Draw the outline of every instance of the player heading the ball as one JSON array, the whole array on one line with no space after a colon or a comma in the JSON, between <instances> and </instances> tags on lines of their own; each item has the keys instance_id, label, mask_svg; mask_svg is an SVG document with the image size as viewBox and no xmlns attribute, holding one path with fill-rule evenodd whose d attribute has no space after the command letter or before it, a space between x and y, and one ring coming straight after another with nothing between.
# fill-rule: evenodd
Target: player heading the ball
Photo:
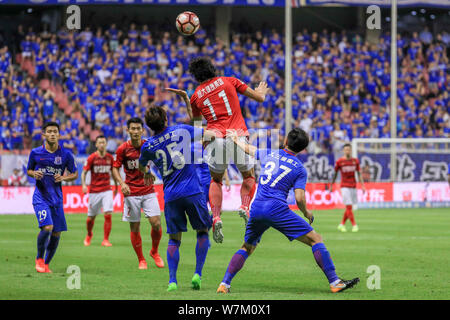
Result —
<instances>
[{"instance_id":1,"label":"player heading the ball","mask_svg":"<svg viewBox=\"0 0 450 320\"><path fill-rule=\"evenodd\" d=\"M237 148L231 139L227 136L227 132L233 131L238 132L238 139L244 142L248 140L249 134L242 113L238 97L238 93L260 102L264 101L268 88L266 83L262 81L254 91L240 80L233 77L216 76L216 70L209 58L199 57L189 61L189 71L199 84L190 99L185 91L168 88L168 90L182 96L188 108L188 114L195 121L201 121L203 115L207 122L207 129L216 132L216 138L212 141L206 143L206 148L208 163L212 179L209 193L209 197L213 218L213 237L216 242L221 243L223 238L221 214L223 197L222 190L222 182L225 171L232 160L243 176L243 180L240 193L241 197L241 205L239 209L239 214L247 225L249 206L256 188L254 169L255 162L249 155Z\"/></svg>"}]
</instances>

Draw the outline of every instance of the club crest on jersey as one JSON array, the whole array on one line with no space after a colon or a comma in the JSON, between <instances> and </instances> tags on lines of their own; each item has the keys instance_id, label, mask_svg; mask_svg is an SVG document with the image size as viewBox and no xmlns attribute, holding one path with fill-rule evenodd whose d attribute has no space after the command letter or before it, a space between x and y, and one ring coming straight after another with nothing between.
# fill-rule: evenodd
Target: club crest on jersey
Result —
<instances>
[{"instance_id":1,"label":"club crest on jersey","mask_svg":"<svg viewBox=\"0 0 450 320\"><path fill-rule=\"evenodd\" d=\"M58 156L59 157L55 157L54 164L59 165L63 164L62 163L62 158Z\"/></svg>"}]
</instances>

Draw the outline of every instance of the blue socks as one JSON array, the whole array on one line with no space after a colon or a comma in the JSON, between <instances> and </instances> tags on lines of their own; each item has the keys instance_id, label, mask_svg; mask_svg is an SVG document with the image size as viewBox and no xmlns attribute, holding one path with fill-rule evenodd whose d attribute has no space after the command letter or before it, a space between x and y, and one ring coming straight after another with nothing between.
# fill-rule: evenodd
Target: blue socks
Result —
<instances>
[{"instance_id":1,"label":"blue socks","mask_svg":"<svg viewBox=\"0 0 450 320\"><path fill-rule=\"evenodd\" d=\"M53 257L55 253L59 243L60 237L58 237L51 235L50 240L47 246L45 261L45 264L49 264Z\"/></svg>"},{"instance_id":2,"label":"blue socks","mask_svg":"<svg viewBox=\"0 0 450 320\"><path fill-rule=\"evenodd\" d=\"M173 283L171 282L177 283L176 276L179 260L180 257L179 253L179 249L181 242L181 241L170 239L169 240L167 251L167 259L169 270L169 274L170 278L169 283Z\"/></svg>"},{"instance_id":3,"label":"blue socks","mask_svg":"<svg viewBox=\"0 0 450 320\"><path fill-rule=\"evenodd\" d=\"M38 233L37 242L37 255L36 259L39 259L44 258L45 251L47 247L49 237L51 233L51 231L47 231L43 229L42 228L39 234Z\"/></svg>"},{"instance_id":4,"label":"blue socks","mask_svg":"<svg viewBox=\"0 0 450 320\"><path fill-rule=\"evenodd\" d=\"M230 285L233 278L242 268L245 262L248 257L248 254L246 250L240 249L234 255L230 261L226 272L222 281L224 283L228 285Z\"/></svg>"},{"instance_id":5,"label":"blue socks","mask_svg":"<svg viewBox=\"0 0 450 320\"><path fill-rule=\"evenodd\" d=\"M318 243L312 246L312 251L315 259L318 265L322 270L326 276L330 284L331 283L332 283L338 280L339 280L339 278L336 274L335 269L335 267L328 251L323 243Z\"/></svg>"},{"instance_id":6,"label":"blue socks","mask_svg":"<svg viewBox=\"0 0 450 320\"><path fill-rule=\"evenodd\" d=\"M200 276L202 275L202 271L206 258L208 250L210 246L209 238L208 233L204 232L197 233L196 255L196 266L195 273L196 273Z\"/></svg>"}]
</instances>

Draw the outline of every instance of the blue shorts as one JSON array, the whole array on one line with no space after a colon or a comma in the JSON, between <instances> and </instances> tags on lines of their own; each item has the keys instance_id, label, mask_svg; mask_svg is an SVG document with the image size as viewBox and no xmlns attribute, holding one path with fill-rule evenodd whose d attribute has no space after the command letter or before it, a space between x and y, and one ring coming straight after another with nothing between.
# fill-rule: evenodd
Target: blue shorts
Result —
<instances>
[{"instance_id":1,"label":"blue shorts","mask_svg":"<svg viewBox=\"0 0 450 320\"><path fill-rule=\"evenodd\" d=\"M280 201L256 201L252 203L250 211L250 217L246 227L245 238L246 243L256 246L260 241L263 234L268 228L272 227L279 231L283 234L291 241L314 230L307 222L289 208L287 204Z\"/></svg>"},{"instance_id":2,"label":"blue shorts","mask_svg":"<svg viewBox=\"0 0 450 320\"><path fill-rule=\"evenodd\" d=\"M166 222L167 234L175 234L179 232L187 232L187 216L191 225L194 230L210 229L212 225L211 217L209 214L205 198L203 193L200 193L168 202L165 205L164 211Z\"/></svg>"},{"instance_id":3,"label":"blue shorts","mask_svg":"<svg viewBox=\"0 0 450 320\"><path fill-rule=\"evenodd\" d=\"M65 217L62 205L56 207L43 203L33 204L33 205L37 219L39 224L39 228L49 225L53 225L53 232L67 231L67 226Z\"/></svg>"}]
</instances>

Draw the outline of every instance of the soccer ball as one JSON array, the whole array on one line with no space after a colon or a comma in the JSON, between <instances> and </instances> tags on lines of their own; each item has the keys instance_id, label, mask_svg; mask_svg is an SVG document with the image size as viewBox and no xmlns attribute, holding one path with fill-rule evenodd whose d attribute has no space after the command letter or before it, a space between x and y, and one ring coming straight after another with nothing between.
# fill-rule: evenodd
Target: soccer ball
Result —
<instances>
[{"instance_id":1,"label":"soccer ball","mask_svg":"<svg viewBox=\"0 0 450 320\"><path fill-rule=\"evenodd\" d=\"M200 21L196 14L192 12L189 11L185 11L177 16L176 21L176 27L180 33L186 36L189 36L195 34L198 30L200 26Z\"/></svg>"}]
</instances>

